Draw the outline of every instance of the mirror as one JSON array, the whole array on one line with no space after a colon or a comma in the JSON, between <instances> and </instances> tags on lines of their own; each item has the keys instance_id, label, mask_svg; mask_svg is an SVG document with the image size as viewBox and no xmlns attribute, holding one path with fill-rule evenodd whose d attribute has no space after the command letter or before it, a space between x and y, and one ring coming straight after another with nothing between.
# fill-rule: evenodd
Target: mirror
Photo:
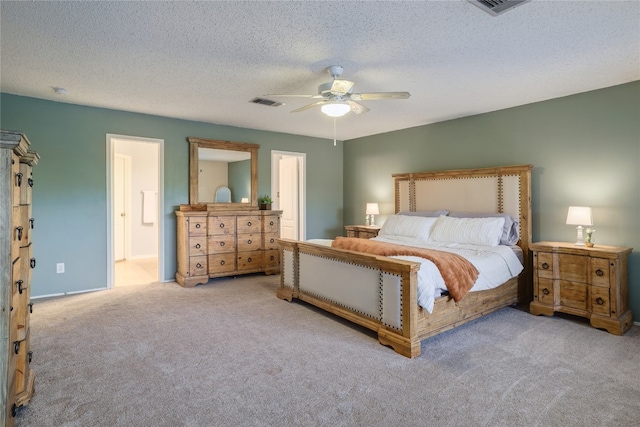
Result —
<instances>
[{"instance_id":1,"label":"mirror","mask_svg":"<svg viewBox=\"0 0 640 427\"><path fill-rule=\"evenodd\" d=\"M255 144L196 138L189 137L188 141L190 145L190 167L189 204L205 204L236 209L244 207L257 208L257 156L259 145ZM216 193L225 194L226 190L217 190L222 187L227 187L230 191L230 201L216 201Z\"/></svg>"}]
</instances>

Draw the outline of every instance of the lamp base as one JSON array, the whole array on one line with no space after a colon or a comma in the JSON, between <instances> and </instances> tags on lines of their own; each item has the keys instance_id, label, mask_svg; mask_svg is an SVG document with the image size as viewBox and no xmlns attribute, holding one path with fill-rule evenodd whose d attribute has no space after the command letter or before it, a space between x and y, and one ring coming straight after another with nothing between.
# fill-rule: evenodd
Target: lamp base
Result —
<instances>
[{"instance_id":1,"label":"lamp base","mask_svg":"<svg viewBox=\"0 0 640 427\"><path fill-rule=\"evenodd\" d=\"M578 227L577 225L577 240L575 244L577 246L585 246L583 234L583 228L580 224Z\"/></svg>"}]
</instances>

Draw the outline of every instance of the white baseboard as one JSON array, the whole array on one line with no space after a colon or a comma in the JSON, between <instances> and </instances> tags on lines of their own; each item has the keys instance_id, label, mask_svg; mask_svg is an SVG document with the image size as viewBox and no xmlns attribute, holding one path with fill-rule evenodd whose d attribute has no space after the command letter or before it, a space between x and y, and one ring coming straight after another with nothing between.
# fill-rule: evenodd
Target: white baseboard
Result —
<instances>
[{"instance_id":1,"label":"white baseboard","mask_svg":"<svg viewBox=\"0 0 640 427\"><path fill-rule=\"evenodd\" d=\"M101 288L97 288L84 290L67 292L62 293L50 294L46 295L32 296L31 299L37 299L55 297L85 293L98 291L107 290L107 289L108 288L105 287Z\"/></svg>"}]
</instances>

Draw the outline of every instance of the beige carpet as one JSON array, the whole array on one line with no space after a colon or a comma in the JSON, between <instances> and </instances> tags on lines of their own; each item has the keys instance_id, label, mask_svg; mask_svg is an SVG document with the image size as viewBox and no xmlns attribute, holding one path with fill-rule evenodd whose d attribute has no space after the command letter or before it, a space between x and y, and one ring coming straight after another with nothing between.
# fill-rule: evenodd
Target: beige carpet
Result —
<instances>
[{"instance_id":1,"label":"beige carpet","mask_svg":"<svg viewBox=\"0 0 640 427\"><path fill-rule=\"evenodd\" d=\"M37 392L29 405L19 410L16 426L489 426L633 426L640 420L640 328L636 326L621 338L570 319L537 317L509 308L423 342L421 358L409 360L380 345L373 334L304 304L284 302L274 297L279 277L259 275L218 280L186 290L173 283L151 284L35 301L31 327Z\"/></svg>"}]
</instances>

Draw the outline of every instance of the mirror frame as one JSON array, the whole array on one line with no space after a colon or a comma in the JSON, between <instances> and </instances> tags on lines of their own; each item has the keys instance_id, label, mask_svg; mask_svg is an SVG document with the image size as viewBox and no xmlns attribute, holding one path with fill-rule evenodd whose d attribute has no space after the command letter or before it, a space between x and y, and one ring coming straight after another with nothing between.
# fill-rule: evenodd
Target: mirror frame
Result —
<instances>
[{"instance_id":1,"label":"mirror frame","mask_svg":"<svg viewBox=\"0 0 640 427\"><path fill-rule=\"evenodd\" d=\"M258 154L259 144L225 141L192 137L188 137L189 147L189 204L201 204L212 205L216 207L227 207L231 209L236 209L244 207L251 208L257 208L258 204L257 189L257 176ZM250 203L200 203L198 200L198 181L199 169L198 164L199 160L198 151L199 148L210 148L235 151L249 152L251 157L251 199Z\"/></svg>"}]
</instances>

